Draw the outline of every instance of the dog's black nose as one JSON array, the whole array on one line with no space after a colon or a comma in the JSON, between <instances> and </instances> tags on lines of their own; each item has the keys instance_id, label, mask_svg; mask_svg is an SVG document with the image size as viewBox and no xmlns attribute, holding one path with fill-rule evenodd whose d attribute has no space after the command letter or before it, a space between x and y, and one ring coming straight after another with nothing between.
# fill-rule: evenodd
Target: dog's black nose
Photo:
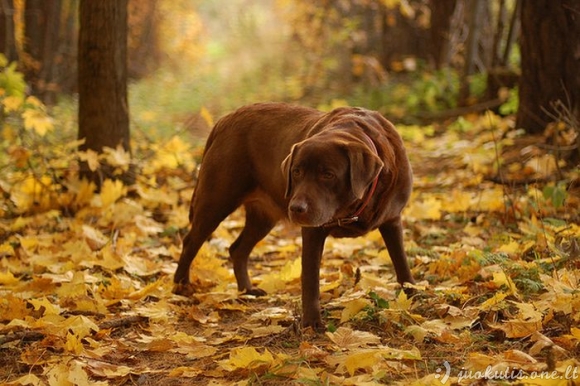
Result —
<instances>
[{"instance_id":1,"label":"dog's black nose","mask_svg":"<svg viewBox=\"0 0 580 386\"><path fill-rule=\"evenodd\" d=\"M297 214L305 214L308 208L306 202L302 201L295 201L290 203L289 208L290 212Z\"/></svg>"}]
</instances>

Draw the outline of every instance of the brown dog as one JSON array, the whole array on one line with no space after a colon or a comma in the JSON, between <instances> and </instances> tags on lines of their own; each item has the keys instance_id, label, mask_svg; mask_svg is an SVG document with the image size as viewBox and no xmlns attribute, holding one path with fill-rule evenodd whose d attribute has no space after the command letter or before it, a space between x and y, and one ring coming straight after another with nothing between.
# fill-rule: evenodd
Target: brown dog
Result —
<instances>
[{"instance_id":1,"label":"brown dog","mask_svg":"<svg viewBox=\"0 0 580 386\"><path fill-rule=\"evenodd\" d=\"M245 106L219 120L208 138L196 188L193 195L190 210L191 229L184 240L182 252L174 278L176 284L174 292L185 295L193 293L189 279L189 268L200 247L223 220L239 206L244 205L246 216L245 228L229 249L239 291L259 296L266 292L252 286L247 269L248 257L256 243L266 236L279 220L285 218L302 227L302 280L303 325L319 329L324 328L321 319L319 300L319 269L325 240L328 235L339 237L356 237L378 228L391 256L399 283L414 283L403 247L401 212L409 198L412 184L412 173L402 141L392 124L378 113L360 108L338 108L327 114L313 109L278 103L267 103Z\"/></svg>"}]
</instances>

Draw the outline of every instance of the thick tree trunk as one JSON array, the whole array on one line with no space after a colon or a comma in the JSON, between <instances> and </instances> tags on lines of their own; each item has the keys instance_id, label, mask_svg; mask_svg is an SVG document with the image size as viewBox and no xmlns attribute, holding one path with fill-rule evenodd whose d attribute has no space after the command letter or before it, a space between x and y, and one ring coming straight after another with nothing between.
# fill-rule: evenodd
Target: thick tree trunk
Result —
<instances>
[{"instance_id":1,"label":"thick tree trunk","mask_svg":"<svg viewBox=\"0 0 580 386\"><path fill-rule=\"evenodd\" d=\"M101 153L104 147L115 148L120 145L126 150L130 151L129 118L127 96L127 0L82 0L80 6L80 26L78 56L79 118L79 138L87 140L79 149L83 150L90 149ZM86 170L84 174L97 182L102 178L110 177L106 166L97 177Z\"/></svg>"},{"instance_id":2,"label":"thick tree trunk","mask_svg":"<svg viewBox=\"0 0 580 386\"><path fill-rule=\"evenodd\" d=\"M578 119L580 117L580 3L576 0L523 0L521 11L521 76L519 86L519 95L520 103L517 116L516 125L524 129L529 133L537 133L543 131L547 123L554 120L549 114L555 111L550 105L559 99Z\"/></svg>"}]
</instances>

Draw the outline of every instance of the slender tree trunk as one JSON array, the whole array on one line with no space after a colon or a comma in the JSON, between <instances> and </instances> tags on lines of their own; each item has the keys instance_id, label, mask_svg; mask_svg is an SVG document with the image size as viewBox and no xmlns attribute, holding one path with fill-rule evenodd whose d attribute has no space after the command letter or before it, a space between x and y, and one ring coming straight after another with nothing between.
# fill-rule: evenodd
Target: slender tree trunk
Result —
<instances>
[{"instance_id":1,"label":"slender tree trunk","mask_svg":"<svg viewBox=\"0 0 580 386\"><path fill-rule=\"evenodd\" d=\"M519 86L519 96L520 102L516 122L517 127L523 128L529 133L537 133L543 131L547 123L554 120L551 116L554 112L551 104L560 100L576 118L580 118L580 3L576 0L523 0L521 8L521 76Z\"/></svg>"},{"instance_id":2,"label":"slender tree trunk","mask_svg":"<svg viewBox=\"0 0 580 386\"><path fill-rule=\"evenodd\" d=\"M468 104L468 100L470 96L470 78L475 72L478 59L478 46L482 32L481 27L484 4L483 0L471 0L469 14L469 30L467 43L464 58L465 62L461 82L459 96L459 104L464 106Z\"/></svg>"},{"instance_id":3,"label":"slender tree trunk","mask_svg":"<svg viewBox=\"0 0 580 386\"><path fill-rule=\"evenodd\" d=\"M127 0L82 0L80 6L80 24L78 58L79 116L79 139L86 139L80 150L90 149L100 153L104 147L117 148L120 144L126 151L130 151L129 118L127 96ZM97 176L85 168L84 175L99 183L102 178L111 177L112 172L105 165Z\"/></svg>"},{"instance_id":4,"label":"slender tree trunk","mask_svg":"<svg viewBox=\"0 0 580 386\"><path fill-rule=\"evenodd\" d=\"M457 0L430 0L431 18L431 39L432 55L436 68L439 69L450 65L449 60L449 49L451 20L454 12Z\"/></svg>"},{"instance_id":5,"label":"slender tree trunk","mask_svg":"<svg viewBox=\"0 0 580 386\"><path fill-rule=\"evenodd\" d=\"M24 65L26 78L33 94L39 96L46 104L53 104L56 100L56 92L60 91L56 80L53 76L54 70L59 64L58 52L62 2L58 0L26 0L25 5L25 50L27 55L22 58L22 64Z\"/></svg>"},{"instance_id":6,"label":"slender tree trunk","mask_svg":"<svg viewBox=\"0 0 580 386\"><path fill-rule=\"evenodd\" d=\"M13 0L0 0L0 51L8 60L10 62L17 60L17 54L15 42L14 25L14 7Z\"/></svg>"}]
</instances>

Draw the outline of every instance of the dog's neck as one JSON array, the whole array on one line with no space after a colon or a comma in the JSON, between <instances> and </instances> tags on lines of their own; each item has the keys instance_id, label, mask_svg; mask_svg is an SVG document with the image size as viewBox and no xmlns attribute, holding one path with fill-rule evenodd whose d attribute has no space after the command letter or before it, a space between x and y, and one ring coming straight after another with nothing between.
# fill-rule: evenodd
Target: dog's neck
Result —
<instances>
[{"instance_id":1,"label":"dog's neck","mask_svg":"<svg viewBox=\"0 0 580 386\"><path fill-rule=\"evenodd\" d=\"M360 221L360 216L369 204L373 196L377 186L379 178L380 172L374 179L369 190L367 191L366 196L359 207L357 209L354 214L349 216L337 219L334 219L322 225L326 228L336 226L340 227ZM369 146L376 155L378 155L378 152L376 146L372 140L367 134L363 132L363 139Z\"/></svg>"}]
</instances>

